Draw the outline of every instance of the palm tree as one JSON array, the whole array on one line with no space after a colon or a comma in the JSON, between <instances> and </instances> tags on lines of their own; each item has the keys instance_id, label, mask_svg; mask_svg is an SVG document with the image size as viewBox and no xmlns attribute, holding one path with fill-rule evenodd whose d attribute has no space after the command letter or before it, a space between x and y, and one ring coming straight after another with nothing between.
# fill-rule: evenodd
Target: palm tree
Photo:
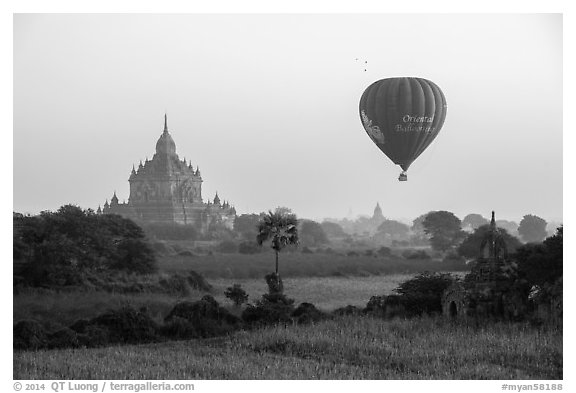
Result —
<instances>
[{"instance_id":1,"label":"palm tree","mask_svg":"<svg viewBox=\"0 0 576 393\"><path fill-rule=\"evenodd\" d=\"M298 221L295 214L291 213L290 209L281 208L277 208L274 212L270 211L262 217L258 224L257 244L261 245L268 240L271 240L271 246L275 253L275 273L278 278L278 261L279 253L285 246L298 244L298 236L297 225Z\"/></svg>"}]
</instances>

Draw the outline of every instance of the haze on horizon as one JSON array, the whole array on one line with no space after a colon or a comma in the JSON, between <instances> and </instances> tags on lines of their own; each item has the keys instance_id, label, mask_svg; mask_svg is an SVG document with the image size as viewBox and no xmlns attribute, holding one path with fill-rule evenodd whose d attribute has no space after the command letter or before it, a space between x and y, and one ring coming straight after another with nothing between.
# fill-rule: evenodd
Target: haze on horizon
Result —
<instances>
[{"instance_id":1,"label":"haze on horizon","mask_svg":"<svg viewBox=\"0 0 576 393\"><path fill-rule=\"evenodd\" d=\"M13 189L14 211L34 214L70 203L95 209L116 192L121 202L129 197L128 178L133 165L153 155L156 142L162 131L165 110L178 155L201 167L204 200L213 198L215 192L236 207L238 214L262 212L282 205L290 208L300 216L319 220L371 213L377 201L388 218L410 220L431 210L450 210L462 219L467 213L479 213L487 218L494 209L498 219L520 220L524 214L535 214L551 221L562 221L562 16L558 14L332 14L220 14L65 14L17 14L14 18L14 180ZM375 80L399 76L416 76L430 79L442 88L448 103L447 119L439 136L408 170L408 183L397 182L399 171L368 138L358 116L358 102L364 89Z\"/></svg>"}]
</instances>

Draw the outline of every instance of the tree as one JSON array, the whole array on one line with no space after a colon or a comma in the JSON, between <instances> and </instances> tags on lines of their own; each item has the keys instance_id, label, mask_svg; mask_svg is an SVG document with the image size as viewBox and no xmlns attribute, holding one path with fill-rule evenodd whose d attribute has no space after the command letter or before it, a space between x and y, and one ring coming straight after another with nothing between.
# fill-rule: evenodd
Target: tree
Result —
<instances>
[{"instance_id":1,"label":"tree","mask_svg":"<svg viewBox=\"0 0 576 393\"><path fill-rule=\"evenodd\" d=\"M547 222L543 219L537 216L533 215L525 215L521 221L518 228L518 232L522 238L526 242L540 242L544 240L547 234L546 230Z\"/></svg>"},{"instance_id":2,"label":"tree","mask_svg":"<svg viewBox=\"0 0 576 393\"><path fill-rule=\"evenodd\" d=\"M517 236L518 234L518 223L514 222L515 221L501 220L496 220L496 223L497 227L505 229L509 234L513 236Z\"/></svg>"},{"instance_id":3,"label":"tree","mask_svg":"<svg viewBox=\"0 0 576 393\"><path fill-rule=\"evenodd\" d=\"M479 214L473 213L471 214L467 214L462 221L462 227L465 228L469 227L474 230L484 225L490 224L489 223L489 221L481 215Z\"/></svg>"},{"instance_id":4,"label":"tree","mask_svg":"<svg viewBox=\"0 0 576 393\"><path fill-rule=\"evenodd\" d=\"M377 228L378 233L384 234L392 236L397 236L402 237L407 236L410 229L408 225L395 220L385 219Z\"/></svg>"},{"instance_id":5,"label":"tree","mask_svg":"<svg viewBox=\"0 0 576 393\"><path fill-rule=\"evenodd\" d=\"M233 286L226 289L225 293L225 297L233 301L233 302L236 307L240 307L243 303L247 302L249 296L243 289L240 284L233 284Z\"/></svg>"},{"instance_id":6,"label":"tree","mask_svg":"<svg viewBox=\"0 0 576 393\"><path fill-rule=\"evenodd\" d=\"M430 244L434 250L446 251L455 246L464 238L465 234L461 228L461 221L453 213L446 211L435 211L427 214L423 222L424 230L430 237Z\"/></svg>"},{"instance_id":7,"label":"tree","mask_svg":"<svg viewBox=\"0 0 576 393\"><path fill-rule=\"evenodd\" d=\"M321 225L327 237L338 238L343 238L347 237L346 231L345 233L343 229L338 223L328 221L324 221L319 225Z\"/></svg>"},{"instance_id":8,"label":"tree","mask_svg":"<svg viewBox=\"0 0 576 393\"><path fill-rule=\"evenodd\" d=\"M250 240L254 239L257 235L257 230L258 224L262 216L258 214L243 214L235 218L234 225L234 231L242 236L245 240Z\"/></svg>"},{"instance_id":9,"label":"tree","mask_svg":"<svg viewBox=\"0 0 576 393\"><path fill-rule=\"evenodd\" d=\"M526 278L530 285L536 285L540 287L553 285L563 274L563 228L561 225L557 230L555 235L545 239L543 243L530 243L519 247L514 256L517 263L519 272Z\"/></svg>"},{"instance_id":10,"label":"tree","mask_svg":"<svg viewBox=\"0 0 576 393\"><path fill-rule=\"evenodd\" d=\"M258 244L260 245L269 240L271 241L271 247L275 252L275 271L277 277L278 275L278 260L280 251L288 245L294 245L298 244L298 231L297 227L298 221L296 215L285 209L287 208L277 208L274 212L270 211L262 217L257 227L258 231L256 238Z\"/></svg>"},{"instance_id":11,"label":"tree","mask_svg":"<svg viewBox=\"0 0 576 393\"><path fill-rule=\"evenodd\" d=\"M489 224L483 225L475 229L473 233L469 234L458 247L457 251L460 256L471 259L481 257L481 247L483 240L490 230L490 226ZM509 253L513 253L517 248L521 246L521 242L515 237L511 235L503 228L496 228L503 239Z\"/></svg>"},{"instance_id":12,"label":"tree","mask_svg":"<svg viewBox=\"0 0 576 393\"><path fill-rule=\"evenodd\" d=\"M300 223L299 235L301 243L306 246L313 246L325 244L329 242L325 232L322 226L318 223L314 221L310 220L301 220Z\"/></svg>"},{"instance_id":13,"label":"tree","mask_svg":"<svg viewBox=\"0 0 576 393\"><path fill-rule=\"evenodd\" d=\"M425 233L423 223L427 215L433 212L431 212L420 215L415 220L414 218L413 223L411 229L412 232L418 235L424 235Z\"/></svg>"},{"instance_id":14,"label":"tree","mask_svg":"<svg viewBox=\"0 0 576 393\"><path fill-rule=\"evenodd\" d=\"M14 239L16 275L20 275L23 282L36 286L65 285L77 284L85 271L102 271L112 269L128 270L143 273L155 271L155 260L153 252L146 242L142 229L133 222L118 215L98 215L89 209L85 210L73 205L64 205L55 212L45 211L34 217L14 215Z\"/></svg>"}]
</instances>

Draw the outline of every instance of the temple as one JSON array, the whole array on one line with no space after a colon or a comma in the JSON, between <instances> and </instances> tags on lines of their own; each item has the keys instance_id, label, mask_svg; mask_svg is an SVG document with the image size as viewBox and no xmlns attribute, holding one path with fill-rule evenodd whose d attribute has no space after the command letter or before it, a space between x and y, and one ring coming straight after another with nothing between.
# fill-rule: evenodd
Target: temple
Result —
<instances>
[{"instance_id":1,"label":"temple","mask_svg":"<svg viewBox=\"0 0 576 393\"><path fill-rule=\"evenodd\" d=\"M120 204L115 191L110 201L106 200L103 209L99 207L97 212L103 214L117 214L143 224L172 224L191 225L203 233L219 226L232 228L236 215L235 209L226 201L221 201L217 192L212 201L204 202L202 196L202 186L203 180L198 165L195 170L193 165L185 159L180 160L176 152L176 145L168 130L166 114L164 120L164 130L156 144L156 152L151 160L146 159L144 163L140 162L137 169L134 165L128 180L130 185L130 194L128 202Z\"/></svg>"},{"instance_id":2,"label":"temple","mask_svg":"<svg viewBox=\"0 0 576 393\"><path fill-rule=\"evenodd\" d=\"M496 225L495 215L493 211L489 228L480 245L480 257L474 261L470 272L465 276L464 280L455 282L444 291L442 299L443 314L449 317L457 317L461 318L472 317L486 317L510 319L518 319L527 313L527 296L514 287L515 272L515 265L511 263L508 257L507 247L501 230Z\"/></svg>"}]
</instances>

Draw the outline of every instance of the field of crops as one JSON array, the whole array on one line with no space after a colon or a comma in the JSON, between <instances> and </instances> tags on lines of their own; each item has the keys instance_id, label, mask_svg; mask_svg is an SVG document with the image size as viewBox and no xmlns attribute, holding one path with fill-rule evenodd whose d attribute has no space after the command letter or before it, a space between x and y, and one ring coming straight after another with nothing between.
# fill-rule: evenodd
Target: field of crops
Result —
<instances>
[{"instance_id":1,"label":"field of crops","mask_svg":"<svg viewBox=\"0 0 576 393\"><path fill-rule=\"evenodd\" d=\"M454 324L442 319L422 318L407 320L384 320L365 317L341 317L336 319L306 326L279 326L256 331L240 332L224 338L132 346L28 352L15 352L14 357L14 379L300 379L562 379L562 333L555 331L548 331L522 324L492 323L481 326L473 326Z\"/></svg>"}]
</instances>

